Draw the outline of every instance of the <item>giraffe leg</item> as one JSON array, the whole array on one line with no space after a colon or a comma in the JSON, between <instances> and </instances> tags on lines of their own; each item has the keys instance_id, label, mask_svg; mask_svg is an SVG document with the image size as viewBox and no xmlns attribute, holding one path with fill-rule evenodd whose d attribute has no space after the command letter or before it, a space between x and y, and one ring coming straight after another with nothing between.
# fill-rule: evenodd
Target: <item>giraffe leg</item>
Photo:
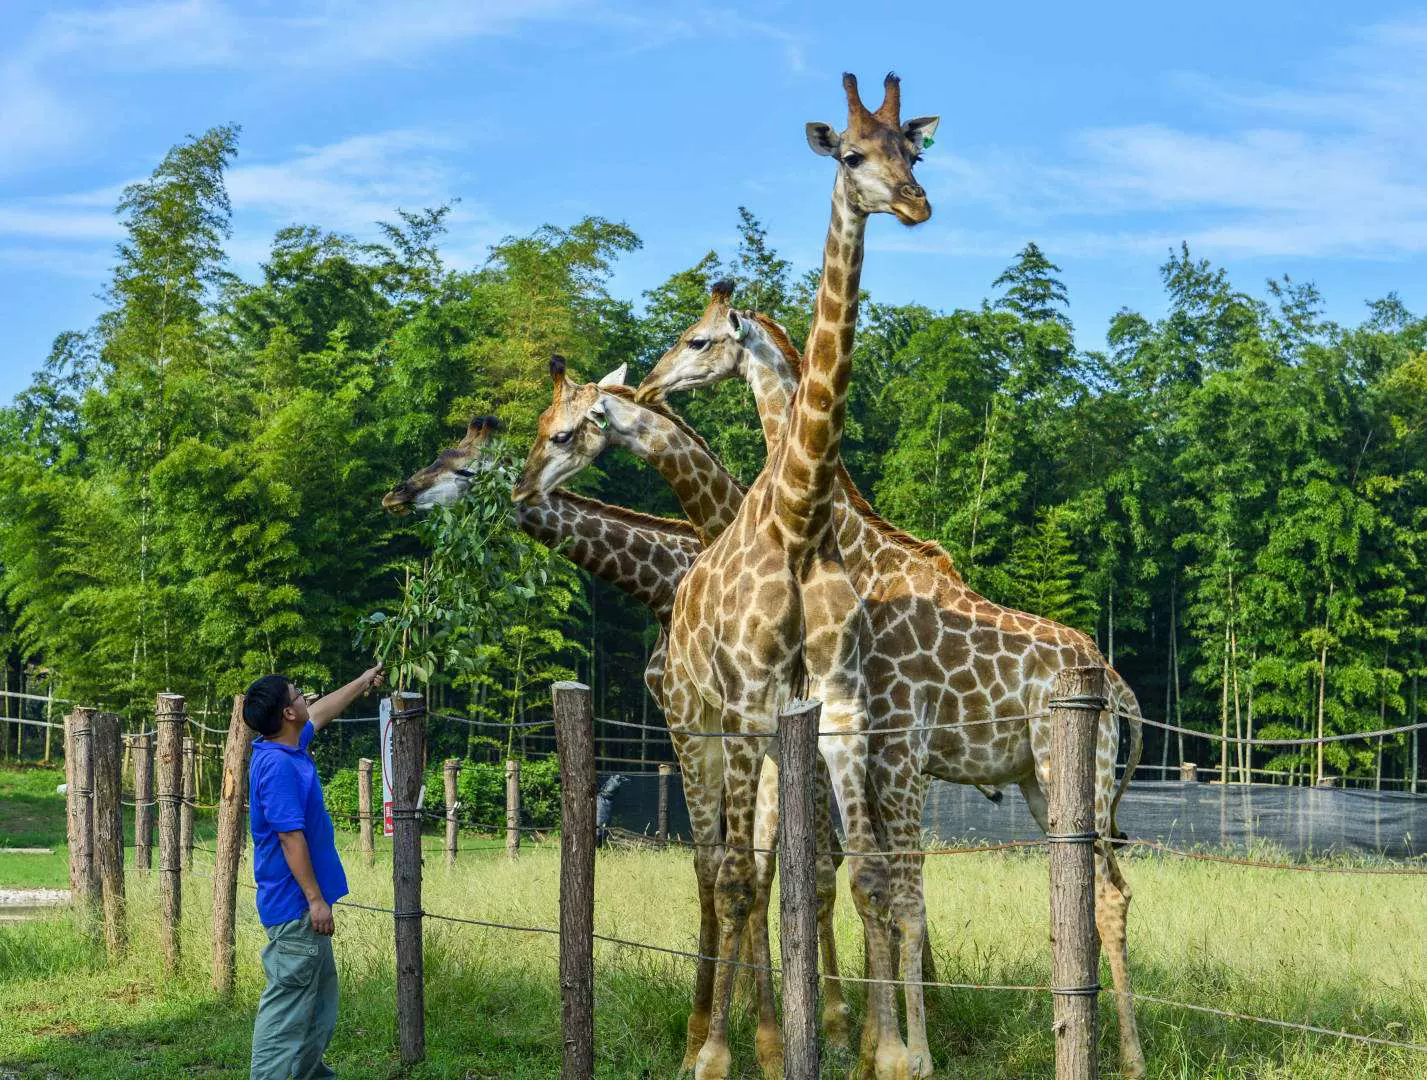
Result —
<instances>
[{"instance_id":1,"label":"giraffe leg","mask_svg":"<svg viewBox=\"0 0 1427 1080\"><path fill-rule=\"evenodd\" d=\"M718 964L715 974L708 1034L695 1065L694 1080L726 1080L732 1062L727 1039L734 973L739 942L753 906L755 871L751 852L757 784L763 751L760 739L725 739L724 791L727 823L727 838L717 878L715 900L718 922Z\"/></svg>"},{"instance_id":2,"label":"giraffe leg","mask_svg":"<svg viewBox=\"0 0 1427 1080\"><path fill-rule=\"evenodd\" d=\"M1112 842L1114 793L1116 787L1115 768L1118 746L1118 721L1111 712L1101 713L1097 735L1096 802L1096 828L1101 838L1095 845L1096 924L1102 947L1109 961L1119 1023L1121 1070L1126 1077L1138 1079L1146 1076L1147 1068L1139 1036L1128 965L1126 925L1132 891L1122 875Z\"/></svg>"},{"instance_id":3,"label":"giraffe leg","mask_svg":"<svg viewBox=\"0 0 1427 1080\"><path fill-rule=\"evenodd\" d=\"M718 944L718 923L715 899L716 879L722 856L722 793L719 779L722 769L722 750L717 739L693 738L675 730L671 735L679 759L695 846L694 861L699 895L700 917L698 952L701 957L715 957ZM686 1032L686 1049L680 1071L691 1071L707 1036L717 963L711 959L697 961L694 994Z\"/></svg>"},{"instance_id":4,"label":"giraffe leg","mask_svg":"<svg viewBox=\"0 0 1427 1080\"><path fill-rule=\"evenodd\" d=\"M820 747L828 767L846 833L853 898L863 922L870 979L867 996L868 1022L864 1027L861 1068L871 1065L877 1080L904 1080L908 1075L907 1052L900 1035L893 984L890 945L890 879L887 860L876 852L878 848L868 796L866 741L861 713L824 697L823 731L846 731L851 733L821 738Z\"/></svg>"},{"instance_id":5,"label":"giraffe leg","mask_svg":"<svg viewBox=\"0 0 1427 1080\"><path fill-rule=\"evenodd\" d=\"M745 984L751 981L755 986L758 1023L755 1043L757 1058L766 1080L783 1080L783 1041L776 1008L771 966L772 962L769 935L769 907L772 881L775 870L779 820L777 764L771 755L765 757L760 775L755 815L754 840L755 883L753 908L750 913L744 938L748 967L738 968L738 982Z\"/></svg>"},{"instance_id":6,"label":"giraffe leg","mask_svg":"<svg viewBox=\"0 0 1427 1080\"><path fill-rule=\"evenodd\" d=\"M909 798L884 801L882 811L890 849L905 853L893 857L892 919L899 947L898 964L905 1002L909 1075L914 1078L930 1077L934 1071L926 1031L925 990L921 984L926 938L925 934L926 918L923 884L923 857L920 853L920 811L925 784L921 776L908 778Z\"/></svg>"},{"instance_id":7,"label":"giraffe leg","mask_svg":"<svg viewBox=\"0 0 1427 1080\"><path fill-rule=\"evenodd\" d=\"M828 810L830 803L830 786L825 764L820 761L815 786L815 820L817 824L817 887L819 942L823 968L824 1004L822 1014L822 1025L825 1038L829 1046L845 1050L849 1041L849 1008L844 998L839 972L834 916L837 889L836 870L842 859L841 847Z\"/></svg>"}]
</instances>

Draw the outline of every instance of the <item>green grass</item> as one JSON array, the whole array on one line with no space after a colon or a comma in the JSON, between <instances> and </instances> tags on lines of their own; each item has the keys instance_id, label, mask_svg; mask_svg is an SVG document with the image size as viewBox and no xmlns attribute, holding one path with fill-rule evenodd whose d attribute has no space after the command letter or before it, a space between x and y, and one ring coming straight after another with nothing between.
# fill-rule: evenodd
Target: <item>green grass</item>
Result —
<instances>
[{"instance_id":1,"label":"green grass","mask_svg":"<svg viewBox=\"0 0 1427 1080\"><path fill-rule=\"evenodd\" d=\"M1427 912L1421 879L1270 872L1141 856L1125 860L1137 896L1131 911L1132 966L1142 993L1427 1044ZM248 891L240 889L237 1000L219 1003L208 988L209 881L188 878L184 899L184 961L177 978L165 979L159 965L156 883L149 874L129 877L134 946L125 962L111 969L69 913L0 930L0 1078L242 1077L261 972L257 956L263 940ZM557 939L426 922L428 1060L409 1072L415 1078L546 1080L559 1072ZM1013 853L928 859L928 901L941 978L956 982L1045 983L1049 977L1046 872L1043 855ZM1139 1011L1152 1077L1182 1080L1341 1080L1427 1077L1427 1055L1359 1046L1141 1003ZM669 1077L678 1070L692 971L682 960L603 944L597 949L597 1074L602 1078ZM1018 1080L1053 1076L1049 1001L1037 995L950 991L928 1002L938 1075L976 1080ZM392 926L389 916L339 908L336 946L344 996L340 1023L329 1057L344 1080L400 1076L394 1048ZM425 910L528 925L558 925L558 854L551 845L528 850L515 866L504 861L497 842L467 843L455 873L445 870L431 837L426 867ZM606 935L691 949L697 910L691 864L685 852L600 853L597 880L597 928ZM389 904L391 871L384 852L371 870L347 853L353 900ZM838 913L844 969L860 970L859 925L844 891ZM750 1021L741 1007L733 1037L736 1076L755 1077ZM1113 1008L1102 1001L1102 1076L1116 1076ZM849 1060L835 1056L824 1075L844 1076Z\"/></svg>"},{"instance_id":2,"label":"green grass","mask_svg":"<svg viewBox=\"0 0 1427 1080\"><path fill-rule=\"evenodd\" d=\"M54 854L13 854L0 850L0 888L69 888L68 847L66 840L65 800L55 789L64 782L64 770L33 765L0 764L0 848L52 848ZM213 811L201 807L195 810L194 833L195 845L211 847L216 831ZM134 837L132 808L124 807L125 842L132 847ZM158 833L155 828L155 853Z\"/></svg>"}]
</instances>

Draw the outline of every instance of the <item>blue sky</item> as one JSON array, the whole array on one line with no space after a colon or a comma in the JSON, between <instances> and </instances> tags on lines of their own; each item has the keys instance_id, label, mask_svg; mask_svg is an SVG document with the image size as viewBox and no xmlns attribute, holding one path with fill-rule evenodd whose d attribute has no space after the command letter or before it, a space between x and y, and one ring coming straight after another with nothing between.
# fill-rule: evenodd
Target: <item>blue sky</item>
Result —
<instances>
[{"instance_id":1,"label":"blue sky","mask_svg":"<svg viewBox=\"0 0 1427 1080\"><path fill-rule=\"evenodd\" d=\"M919 175L936 207L932 222L909 232L885 217L871 223L864 284L876 298L949 308L977 304L1021 245L1035 238L1063 268L1081 346L1100 346L1111 314L1123 305L1155 315L1163 308L1156 267L1181 239L1252 291L1281 273L1318 282L1331 317L1355 323L1366 301L1396 289L1414 311L1427 309L1427 7L1402 4L1200 0L1193 4L940 3L877 5L833 1L712 6L579 0L183 0L103 4L4 0L0 27L0 399L21 390L57 332L92 324L118 230L111 209L123 184L146 175L172 143L223 121L243 125L241 156L228 178L234 206L233 268L252 277L276 227L299 221L363 236L392 211L460 198L445 249L454 265L476 265L499 236L596 214L629 222L646 246L620 263L613 289L631 299L712 248L733 249L737 205L748 204L799 270L816 264L826 226L832 167L805 146L804 121L844 121L839 72L852 69L873 89L889 67L903 74L905 115L940 114L943 125Z\"/></svg>"}]
</instances>

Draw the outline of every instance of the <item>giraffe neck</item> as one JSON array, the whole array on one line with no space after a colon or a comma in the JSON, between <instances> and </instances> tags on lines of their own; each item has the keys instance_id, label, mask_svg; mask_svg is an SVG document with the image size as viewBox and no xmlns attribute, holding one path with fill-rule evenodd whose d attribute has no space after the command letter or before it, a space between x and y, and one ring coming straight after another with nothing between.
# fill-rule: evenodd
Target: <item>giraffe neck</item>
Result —
<instances>
[{"instance_id":1,"label":"giraffe neck","mask_svg":"<svg viewBox=\"0 0 1427 1080\"><path fill-rule=\"evenodd\" d=\"M733 521L743 497L743 490L707 447L688 430L670 417L626 398L610 396L606 398L606 413L610 421L610 441L630 451L653 466L672 488L685 514L707 543L716 537Z\"/></svg>"},{"instance_id":2,"label":"giraffe neck","mask_svg":"<svg viewBox=\"0 0 1427 1080\"><path fill-rule=\"evenodd\" d=\"M667 626L678 584L702 546L683 522L648 520L596 500L558 489L541 498L516 505L516 523L529 536L560 551L569 560L649 607L661 624Z\"/></svg>"},{"instance_id":3,"label":"giraffe neck","mask_svg":"<svg viewBox=\"0 0 1427 1080\"><path fill-rule=\"evenodd\" d=\"M814 320L809 333L802 379L793 398L777 476L777 491L784 521L807 542L816 542L828 522L844 426L867 215L853 207L840 172L834 191L821 280L816 296Z\"/></svg>"},{"instance_id":4,"label":"giraffe neck","mask_svg":"<svg viewBox=\"0 0 1427 1080\"><path fill-rule=\"evenodd\" d=\"M739 370L752 390L765 440L765 448L771 454L781 441L786 428L789 407L798 385L799 377L796 365L802 364L799 356L787 356L757 321L753 321L751 329L743 345L744 354L740 359Z\"/></svg>"}]
</instances>

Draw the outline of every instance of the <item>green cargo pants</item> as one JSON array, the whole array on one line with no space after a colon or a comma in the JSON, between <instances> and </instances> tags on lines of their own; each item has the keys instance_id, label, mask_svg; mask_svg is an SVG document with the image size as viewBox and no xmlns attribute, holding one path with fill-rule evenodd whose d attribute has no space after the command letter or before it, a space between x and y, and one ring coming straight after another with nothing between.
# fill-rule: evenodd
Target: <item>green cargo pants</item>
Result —
<instances>
[{"instance_id":1,"label":"green cargo pants","mask_svg":"<svg viewBox=\"0 0 1427 1080\"><path fill-rule=\"evenodd\" d=\"M251 1080L320 1080L337 1075L321 1059L336 1026L338 999L338 985L331 938L314 933L308 914L301 918L266 928L269 941L261 956L268 982L259 1002L252 1043Z\"/></svg>"}]
</instances>

